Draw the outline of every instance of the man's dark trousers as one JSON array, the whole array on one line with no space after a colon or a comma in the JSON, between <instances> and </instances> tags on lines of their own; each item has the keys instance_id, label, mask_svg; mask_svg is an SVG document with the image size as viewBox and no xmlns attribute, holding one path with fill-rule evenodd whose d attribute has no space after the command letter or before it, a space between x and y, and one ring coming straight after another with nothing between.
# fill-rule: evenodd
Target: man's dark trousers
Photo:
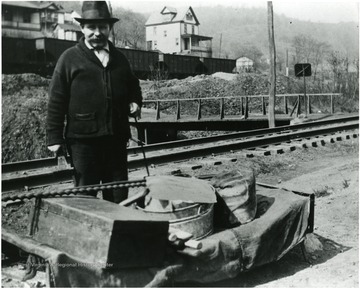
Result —
<instances>
[{"instance_id":1,"label":"man's dark trousers","mask_svg":"<svg viewBox=\"0 0 360 289\"><path fill-rule=\"evenodd\" d=\"M127 180L128 179L127 160L127 141L113 136L105 136L100 138L86 139L68 139L67 144L68 149L75 171L75 186L81 186ZM113 202L118 203L127 198L128 194L128 188L119 188L117 189L107 190L103 191L103 199ZM86 193L89 195L96 196L97 192Z\"/></svg>"}]
</instances>

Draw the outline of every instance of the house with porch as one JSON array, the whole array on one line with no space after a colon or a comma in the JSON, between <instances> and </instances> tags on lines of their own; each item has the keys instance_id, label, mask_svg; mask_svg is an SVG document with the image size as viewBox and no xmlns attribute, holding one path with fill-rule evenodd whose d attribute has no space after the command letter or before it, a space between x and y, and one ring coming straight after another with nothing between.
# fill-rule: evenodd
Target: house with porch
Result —
<instances>
[{"instance_id":1,"label":"house with porch","mask_svg":"<svg viewBox=\"0 0 360 289\"><path fill-rule=\"evenodd\" d=\"M165 6L160 13L155 13L150 16L145 25L146 29L146 34L147 50L158 50L164 53L196 56L203 57L212 57L212 37L200 35L199 28L200 24L192 8L175 9L171 7Z\"/></svg>"},{"instance_id":2,"label":"house with porch","mask_svg":"<svg viewBox=\"0 0 360 289\"><path fill-rule=\"evenodd\" d=\"M21 38L25 38L30 39L46 37L55 38L66 40L78 40L82 35L80 27L73 19L74 16L79 15L73 11L65 11L63 7L55 2L41 1L2 1L2 37Z\"/></svg>"}]
</instances>

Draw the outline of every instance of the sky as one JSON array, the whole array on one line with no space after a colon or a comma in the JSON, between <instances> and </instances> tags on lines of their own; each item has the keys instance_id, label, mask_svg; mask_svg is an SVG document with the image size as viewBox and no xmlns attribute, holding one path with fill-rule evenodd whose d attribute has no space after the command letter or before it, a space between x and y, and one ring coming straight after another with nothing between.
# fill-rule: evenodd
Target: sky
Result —
<instances>
[{"instance_id":1,"label":"sky","mask_svg":"<svg viewBox=\"0 0 360 289\"><path fill-rule=\"evenodd\" d=\"M325 0L272 0L274 14L283 14L288 17L307 21L329 23L347 22L350 21L359 22L359 0ZM140 13L159 12L165 6L170 6L175 8L179 7L190 6L194 8L201 6L211 6L213 7L218 5L238 8L245 7L254 7L267 8L267 0L163 0L123 0L121 1L111 1L113 6L123 7Z\"/></svg>"}]
</instances>

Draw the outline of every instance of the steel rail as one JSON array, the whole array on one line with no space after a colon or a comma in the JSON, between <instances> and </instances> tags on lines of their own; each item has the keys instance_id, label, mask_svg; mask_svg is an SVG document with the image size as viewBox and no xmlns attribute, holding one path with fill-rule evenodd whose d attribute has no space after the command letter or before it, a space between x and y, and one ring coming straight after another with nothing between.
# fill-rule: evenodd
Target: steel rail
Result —
<instances>
[{"instance_id":1,"label":"steel rail","mask_svg":"<svg viewBox=\"0 0 360 289\"><path fill-rule=\"evenodd\" d=\"M358 119L357 122L347 123L334 126L315 128L317 129L309 128L306 130L296 130L294 131L288 130L283 133L277 133L270 135L258 135L258 137L249 139L232 139L220 144L215 144L211 141L208 145L188 147L176 150L171 149L168 151L164 150L158 151L148 152L147 157L148 163L156 165L163 164L176 161L180 161L192 158L233 151L247 149L288 142L295 139L323 135L341 131L359 129ZM43 172L33 175L27 175L17 174L8 178L3 178L2 183L2 191L22 190L26 187L43 186L71 180L73 171L68 168L47 172ZM144 167L144 160L140 155L135 158L129 159L128 165L130 169L138 169Z\"/></svg>"},{"instance_id":2,"label":"steel rail","mask_svg":"<svg viewBox=\"0 0 360 289\"><path fill-rule=\"evenodd\" d=\"M147 154L152 151L157 151L161 149L169 149L181 147L208 143L228 140L232 140L244 138L254 137L258 137L266 135L280 133L288 131L295 131L295 130L311 128L317 126L330 125L344 122L359 121L359 115L347 117L334 119L321 120L292 125L275 127L276 128L270 128L253 130L249 131L239 132L199 138L173 141L169 142L165 142L147 145L143 146ZM139 150L141 147L132 147L127 150Z\"/></svg>"},{"instance_id":3,"label":"steel rail","mask_svg":"<svg viewBox=\"0 0 360 289\"><path fill-rule=\"evenodd\" d=\"M212 144L208 146L188 148L188 149L180 151L171 151L167 153L163 152L160 154L147 155L147 161L154 165L166 163L199 157L215 154L259 147L287 142L301 138L310 137L328 134L341 131L359 129L359 123L346 124L335 126L294 132L288 131L287 133L281 134L270 135L257 138L246 139L231 141L219 145ZM143 162L140 158L129 161L129 168L132 169L141 168Z\"/></svg>"},{"instance_id":4,"label":"steel rail","mask_svg":"<svg viewBox=\"0 0 360 289\"><path fill-rule=\"evenodd\" d=\"M145 154L153 151L157 151L161 149L168 149L207 143L235 139L250 137L259 137L259 135L273 134L291 130L295 130L308 128L321 125L329 125L341 122L346 122L359 120L359 115L356 116L352 116L334 119L321 120L293 125L276 127L277 128L272 128L253 130L249 131L232 133L214 136L204 137L192 139L172 141L173 142L164 142L156 144L144 145ZM8 163L2 164L2 173L9 173L14 172L34 170L49 167L55 167L58 165L58 161L56 157L47 158L25 161ZM138 151L142 148L139 146L134 146L127 149L129 155L134 155L136 151ZM69 156L67 157L68 164L70 162Z\"/></svg>"}]
</instances>

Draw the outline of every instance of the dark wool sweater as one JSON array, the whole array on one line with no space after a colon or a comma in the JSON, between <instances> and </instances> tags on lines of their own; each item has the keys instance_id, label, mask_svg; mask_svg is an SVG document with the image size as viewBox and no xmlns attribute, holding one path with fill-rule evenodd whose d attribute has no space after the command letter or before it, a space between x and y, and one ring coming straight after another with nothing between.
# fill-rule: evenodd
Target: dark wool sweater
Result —
<instances>
[{"instance_id":1,"label":"dark wool sweater","mask_svg":"<svg viewBox=\"0 0 360 289\"><path fill-rule=\"evenodd\" d=\"M103 136L114 135L126 140L130 137L130 131L128 119L129 105L132 101L142 106L142 97L138 79L133 75L126 57L109 42L110 56L108 65L105 69L92 50L87 48L82 37L77 45L65 51L59 59L55 68L49 90L49 97L47 121L47 145L64 144L64 138L94 138ZM67 126L64 131L65 121Z\"/></svg>"}]
</instances>

